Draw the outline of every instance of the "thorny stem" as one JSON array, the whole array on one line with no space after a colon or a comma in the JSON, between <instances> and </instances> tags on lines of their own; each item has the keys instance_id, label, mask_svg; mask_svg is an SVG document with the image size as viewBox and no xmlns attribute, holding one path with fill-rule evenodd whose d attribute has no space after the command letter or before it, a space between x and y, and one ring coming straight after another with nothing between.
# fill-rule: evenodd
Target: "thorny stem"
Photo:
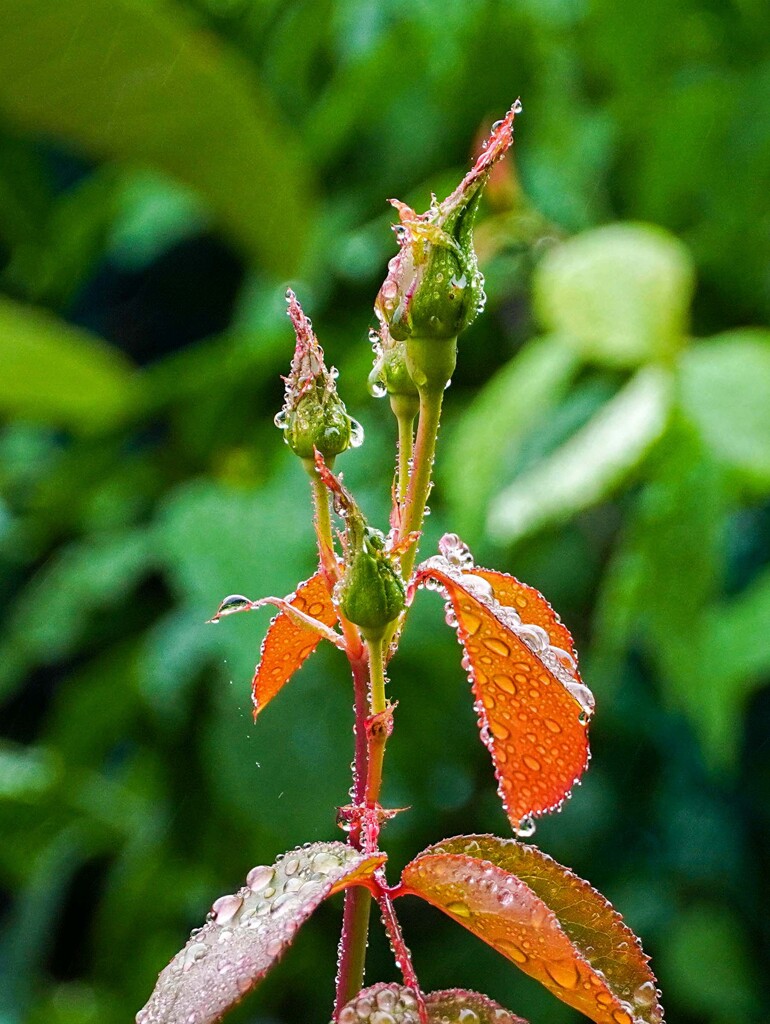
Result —
<instances>
[{"instance_id":1,"label":"thorny stem","mask_svg":"<svg viewBox=\"0 0 770 1024\"><path fill-rule=\"evenodd\" d=\"M363 986L371 902L371 894L365 887L355 886L346 890L345 894L334 1013L336 1018L344 1005L352 999ZM343 617L339 619L347 644L347 651L353 678L355 723L354 728L355 742L353 800L358 806L364 802L368 772L368 755L366 734L368 669L366 652L357 629ZM315 516L314 520L321 564L328 583L332 587L340 575L334 548L329 506L329 495L314 466L310 463L307 467L311 477ZM356 848L361 849L361 824L354 821L348 841Z\"/></svg>"},{"instance_id":2,"label":"thorny stem","mask_svg":"<svg viewBox=\"0 0 770 1024\"><path fill-rule=\"evenodd\" d=\"M382 887L377 899L382 919L398 966L401 971L405 985L414 990L418 1003L418 1008L422 1024L427 1024L427 1012L420 985L411 960L411 954L404 940L400 925L396 915L390 893Z\"/></svg>"},{"instance_id":3,"label":"thorny stem","mask_svg":"<svg viewBox=\"0 0 770 1024\"><path fill-rule=\"evenodd\" d=\"M428 498L443 398L443 390L421 390L417 436L413 445L413 416L397 416L399 427L398 499L403 511L400 529L400 538L421 530ZM346 891L339 954L339 964L334 1014L336 1020L341 1010L363 987L371 901L371 892L361 885ZM355 693L356 768L353 797L356 807L376 810L379 805L385 751L389 730L386 726L367 730L361 671L363 653L355 659L349 650ZM417 993L421 1021L428 1020L417 977L386 887L380 883L377 901L406 985ZM369 719L386 711L384 657L392 635L366 639L369 674ZM332 545L327 494L320 480L313 477L319 547L323 564L325 550L329 550L334 563L335 578L338 571ZM402 572L407 581L411 575L417 552L416 541L402 557ZM360 822L354 821L351 828L350 843L360 848L362 841ZM360 750L363 740L366 744L365 754ZM369 845L371 837L366 835L363 840ZM378 845L375 831L374 848Z\"/></svg>"},{"instance_id":4,"label":"thorny stem","mask_svg":"<svg viewBox=\"0 0 770 1024\"><path fill-rule=\"evenodd\" d=\"M369 685L368 702L361 700L361 676L354 664L354 683L356 687L356 731L357 753L360 738L364 737L367 743L365 777L357 771L353 793L355 805L360 808L377 808L382 778L382 770L387 732L380 729L367 731L365 720L386 710L385 683L383 655L383 638L367 640L369 671ZM339 963L335 1004L335 1020L341 1010L363 987L371 901L371 891L361 885L346 890L339 953ZM360 821L354 821L349 841L360 848L361 842ZM391 905L389 914L396 921ZM401 963L411 962L401 957Z\"/></svg>"}]
</instances>

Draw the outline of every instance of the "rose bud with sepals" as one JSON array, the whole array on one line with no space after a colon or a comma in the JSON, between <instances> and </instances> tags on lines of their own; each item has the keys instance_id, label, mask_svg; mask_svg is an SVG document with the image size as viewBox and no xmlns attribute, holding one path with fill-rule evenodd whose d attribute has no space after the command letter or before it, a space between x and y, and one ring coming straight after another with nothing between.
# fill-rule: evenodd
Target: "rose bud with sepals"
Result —
<instances>
[{"instance_id":1,"label":"rose bud with sepals","mask_svg":"<svg viewBox=\"0 0 770 1024\"><path fill-rule=\"evenodd\" d=\"M375 305L375 313L395 341L405 341L406 367L417 389L433 391L443 389L453 373L456 357L456 337L475 320L484 303L483 279L473 247L473 225L482 193L491 169L511 145L514 117L522 109L518 100L504 119L496 124L482 154L457 188L441 203L434 198L428 211L420 215L403 203L391 200L398 211L400 223L396 227L400 251L390 262L388 275L380 290Z\"/></svg>"},{"instance_id":2,"label":"rose bud with sepals","mask_svg":"<svg viewBox=\"0 0 770 1024\"><path fill-rule=\"evenodd\" d=\"M332 494L335 508L345 522L345 532L343 537L344 557L344 569L342 577L335 588L334 596L341 612L346 619L359 627L366 640L380 640L405 608L405 587L393 557L386 547L385 537L380 531L370 527L354 498L337 477L333 475L321 457L316 455L316 467L324 483Z\"/></svg>"},{"instance_id":3,"label":"rose bud with sepals","mask_svg":"<svg viewBox=\"0 0 770 1024\"><path fill-rule=\"evenodd\" d=\"M286 294L288 313L295 330L296 346L289 375L285 378L285 399L283 408L275 419L276 425L283 430L286 443L297 455L311 464L316 450L329 462L349 447L357 447L363 441L363 431L359 423L350 417L336 389L337 370L325 366L323 353L309 320L304 313L293 291L289 289Z\"/></svg>"}]
</instances>

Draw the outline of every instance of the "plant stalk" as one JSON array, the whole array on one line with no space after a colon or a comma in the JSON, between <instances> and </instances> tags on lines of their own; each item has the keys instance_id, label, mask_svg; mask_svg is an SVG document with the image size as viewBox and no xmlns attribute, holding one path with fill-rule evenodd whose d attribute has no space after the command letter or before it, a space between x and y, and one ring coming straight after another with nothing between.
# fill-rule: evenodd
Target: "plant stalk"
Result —
<instances>
[{"instance_id":1,"label":"plant stalk","mask_svg":"<svg viewBox=\"0 0 770 1024\"><path fill-rule=\"evenodd\" d=\"M368 730L368 771L365 795L366 807L373 808L378 804L382 780L385 747L389 731L384 727L372 728ZM387 709L385 690L384 657L384 637L366 639L369 656L369 711L371 716L379 715Z\"/></svg>"},{"instance_id":2,"label":"plant stalk","mask_svg":"<svg viewBox=\"0 0 770 1024\"><path fill-rule=\"evenodd\" d=\"M403 535L419 531L423 524L425 509L431 485L432 472L443 399L443 391L422 391L420 395L420 407L417 434L414 450L413 463L405 505L403 527ZM410 568L404 575L410 575L416 553L416 543L402 560L402 567L411 555Z\"/></svg>"}]
</instances>

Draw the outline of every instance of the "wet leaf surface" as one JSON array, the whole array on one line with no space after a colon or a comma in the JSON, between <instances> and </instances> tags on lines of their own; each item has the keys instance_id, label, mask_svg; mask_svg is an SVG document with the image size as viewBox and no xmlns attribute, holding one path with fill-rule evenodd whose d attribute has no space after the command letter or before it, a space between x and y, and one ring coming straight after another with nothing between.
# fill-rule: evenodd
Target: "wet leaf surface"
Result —
<instances>
[{"instance_id":1,"label":"wet leaf surface","mask_svg":"<svg viewBox=\"0 0 770 1024\"><path fill-rule=\"evenodd\" d=\"M272 621L262 645L260 661L256 668L252 683L255 717L271 701L315 649L321 638L318 633L301 625L285 612L280 612ZM325 581L320 571L298 587L293 597L289 599L292 606L330 627L336 623L337 616Z\"/></svg>"},{"instance_id":2,"label":"wet leaf surface","mask_svg":"<svg viewBox=\"0 0 770 1024\"><path fill-rule=\"evenodd\" d=\"M256 986L281 957L299 928L325 898L370 876L386 860L384 855L366 856L339 842L311 844L284 854L272 865L258 865L250 871L244 887L234 894L222 896L215 901L204 926L192 933L188 942L161 973L150 1000L137 1016L137 1024L209 1024L218 1020Z\"/></svg>"},{"instance_id":3,"label":"wet leaf surface","mask_svg":"<svg viewBox=\"0 0 770 1024\"><path fill-rule=\"evenodd\" d=\"M663 1013L652 972L639 941L604 897L583 880L535 847L490 836L470 836L453 838L426 850L405 868L402 880L406 890L428 901L474 933L565 1002L599 1024L662 1024Z\"/></svg>"},{"instance_id":4,"label":"wet leaf surface","mask_svg":"<svg viewBox=\"0 0 770 1024\"><path fill-rule=\"evenodd\" d=\"M419 1024L418 1002L413 991L397 984L382 983L363 990L339 1014L339 1024ZM487 996L461 989L453 989L434 992L426 995L425 1000L430 1024L527 1024L523 1020L504 1009Z\"/></svg>"},{"instance_id":5,"label":"wet leaf surface","mask_svg":"<svg viewBox=\"0 0 770 1024\"><path fill-rule=\"evenodd\" d=\"M532 833L531 817L559 807L586 767L589 758L587 724L593 709L593 697L578 675L572 638L541 594L506 575L476 568L464 572L441 556L425 563L418 573L418 581L442 588L449 605L449 623L455 623L465 654L463 661L472 683L482 737L493 758L500 796L512 825L522 835Z\"/></svg>"}]
</instances>

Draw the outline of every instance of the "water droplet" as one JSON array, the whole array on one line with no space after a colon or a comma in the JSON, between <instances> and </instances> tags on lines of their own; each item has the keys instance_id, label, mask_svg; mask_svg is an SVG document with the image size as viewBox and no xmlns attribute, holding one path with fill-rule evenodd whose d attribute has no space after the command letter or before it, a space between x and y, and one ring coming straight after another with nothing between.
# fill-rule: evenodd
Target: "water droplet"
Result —
<instances>
[{"instance_id":1,"label":"water droplet","mask_svg":"<svg viewBox=\"0 0 770 1024\"><path fill-rule=\"evenodd\" d=\"M519 114L522 112L523 108L521 100L517 98L512 106L512 110L514 114Z\"/></svg>"},{"instance_id":2,"label":"water droplet","mask_svg":"<svg viewBox=\"0 0 770 1024\"><path fill-rule=\"evenodd\" d=\"M209 948L205 943L195 943L187 947L185 951L182 964L182 968L184 972L189 971L193 964L201 960L207 955Z\"/></svg>"},{"instance_id":3,"label":"water droplet","mask_svg":"<svg viewBox=\"0 0 770 1024\"><path fill-rule=\"evenodd\" d=\"M371 396L375 398L383 398L387 393L387 389L384 381L380 375L379 367L375 367L371 372L367 380L367 387Z\"/></svg>"},{"instance_id":4,"label":"water droplet","mask_svg":"<svg viewBox=\"0 0 770 1024\"><path fill-rule=\"evenodd\" d=\"M503 641L496 637L484 637L482 641L485 647L492 652L502 657L506 658L510 657L511 653L510 649Z\"/></svg>"},{"instance_id":5,"label":"water droplet","mask_svg":"<svg viewBox=\"0 0 770 1024\"><path fill-rule=\"evenodd\" d=\"M445 909L450 913L460 917L467 918L471 918L471 912L468 906L464 903L460 901L454 901L447 904Z\"/></svg>"},{"instance_id":6,"label":"water droplet","mask_svg":"<svg viewBox=\"0 0 770 1024\"><path fill-rule=\"evenodd\" d=\"M214 916L215 923L220 926L225 924L232 920L240 909L243 903L242 897L235 895L226 895L217 899L211 907L211 912Z\"/></svg>"},{"instance_id":7,"label":"water droplet","mask_svg":"<svg viewBox=\"0 0 770 1024\"><path fill-rule=\"evenodd\" d=\"M545 965L546 972L559 987L566 989L574 989L577 985L579 981L579 976L577 968L575 964L567 959L563 961L547 962Z\"/></svg>"},{"instance_id":8,"label":"water droplet","mask_svg":"<svg viewBox=\"0 0 770 1024\"><path fill-rule=\"evenodd\" d=\"M251 869L246 878L246 884L253 892L258 893L265 889L272 880L274 875L274 870L271 866L259 865Z\"/></svg>"},{"instance_id":9,"label":"water droplet","mask_svg":"<svg viewBox=\"0 0 770 1024\"><path fill-rule=\"evenodd\" d=\"M525 963L529 959L522 949L511 941L504 939L500 939L496 944L500 951L516 963Z\"/></svg>"},{"instance_id":10,"label":"water droplet","mask_svg":"<svg viewBox=\"0 0 770 1024\"><path fill-rule=\"evenodd\" d=\"M234 594L226 597L221 603L216 613L215 618L219 618L228 615L247 610L252 606L252 601L247 597L243 595Z\"/></svg>"},{"instance_id":11,"label":"water droplet","mask_svg":"<svg viewBox=\"0 0 770 1024\"><path fill-rule=\"evenodd\" d=\"M650 1007L654 1002L656 998L656 989L653 981L647 981L642 984L635 990L633 998L635 1003L642 1008Z\"/></svg>"},{"instance_id":12,"label":"water droplet","mask_svg":"<svg viewBox=\"0 0 770 1024\"><path fill-rule=\"evenodd\" d=\"M518 825L513 830L515 834L520 838L529 838L536 832L536 826L533 816L527 815L520 820Z\"/></svg>"},{"instance_id":13,"label":"water droplet","mask_svg":"<svg viewBox=\"0 0 770 1024\"><path fill-rule=\"evenodd\" d=\"M288 425L288 412L286 409L282 409L274 416L274 425L281 430L286 430Z\"/></svg>"},{"instance_id":14,"label":"water droplet","mask_svg":"<svg viewBox=\"0 0 770 1024\"><path fill-rule=\"evenodd\" d=\"M358 448L364 443L364 430L362 425L356 420L350 417L350 427L351 431L350 438L350 446L353 448Z\"/></svg>"}]
</instances>

